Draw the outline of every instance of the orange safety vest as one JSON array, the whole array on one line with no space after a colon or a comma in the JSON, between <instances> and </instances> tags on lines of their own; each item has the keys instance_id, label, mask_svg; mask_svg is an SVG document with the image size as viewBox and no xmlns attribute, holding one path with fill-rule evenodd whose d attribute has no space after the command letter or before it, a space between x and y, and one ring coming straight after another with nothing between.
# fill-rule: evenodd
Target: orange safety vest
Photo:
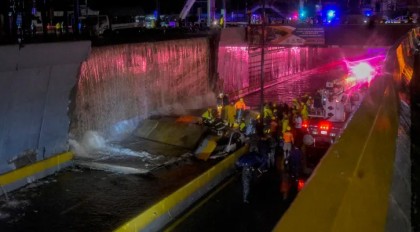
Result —
<instances>
[{"instance_id":1,"label":"orange safety vest","mask_svg":"<svg viewBox=\"0 0 420 232\"><path fill-rule=\"evenodd\" d=\"M238 101L235 103L235 108L238 109L240 109L245 110L246 106L244 102Z\"/></svg>"},{"instance_id":2,"label":"orange safety vest","mask_svg":"<svg viewBox=\"0 0 420 232\"><path fill-rule=\"evenodd\" d=\"M287 131L283 134L283 139L285 143L290 143L294 142L293 135L291 132Z\"/></svg>"}]
</instances>

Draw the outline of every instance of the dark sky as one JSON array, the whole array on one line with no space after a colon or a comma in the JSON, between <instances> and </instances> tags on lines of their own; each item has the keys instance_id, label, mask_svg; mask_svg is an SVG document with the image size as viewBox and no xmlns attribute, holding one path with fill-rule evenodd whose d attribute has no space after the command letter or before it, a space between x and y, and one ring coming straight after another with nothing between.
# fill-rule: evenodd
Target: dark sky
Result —
<instances>
[{"instance_id":1,"label":"dark sky","mask_svg":"<svg viewBox=\"0 0 420 232\"><path fill-rule=\"evenodd\" d=\"M158 0L115 0L111 1L97 0L88 0L88 5L99 9L113 7L111 8L120 7L140 7L144 9L145 13L152 13L156 8L157 3L155 2ZM179 14L181 11L186 1L187 0L159 0L160 10L161 14ZM227 8L235 9L236 8L240 8L244 9L245 2L250 0L226 0ZM197 0L197 2L203 2L201 3L195 3L194 7L202 6L205 11L206 3L201 0ZM221 8L221 4L222 0L216 0L216 8ZM84 0L79 0L83 5Z\"/></svg>"},{"instance_id":2,"label":"dark sky","mask_svg":"<svg viewBox=\"0 0 420 232\"><path fill-rule=\"evenodd\" d=\"M100 9L101 8L106 8L113 7L111 8L120 7L140 7L144 9L145 13L151 13L155 10L157 5L156 0L116 0L112 1L94 0L88 0L88 4ZM160 10L163 13L169 14L174 13L179 14L186 0L159 0ZM84 0L79 0L82 2Z\"/></svg>"}]
</instances>

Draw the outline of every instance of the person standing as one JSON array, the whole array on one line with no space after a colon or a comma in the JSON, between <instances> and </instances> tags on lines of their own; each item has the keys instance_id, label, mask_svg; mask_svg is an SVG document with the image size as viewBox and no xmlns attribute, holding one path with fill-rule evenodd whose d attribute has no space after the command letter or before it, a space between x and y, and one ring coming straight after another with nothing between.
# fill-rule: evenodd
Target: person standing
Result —
<instances>
[{"instance_id":1,"label":"person standing","mask_svg":"<svg viewBox=\"0 0 420 232\"><path fill-rule=\"evenodd\" d=\"M303 138L302 123L303 123L302 116L301 117L300 113L296 113L294 117L294 122L295 134L294 139L295 137L295 143L298 147L302 147L301 146L303 142Z\"/></svg>"},{"instance_id":2,"label":"person standing","mask_svg":"<svg viewBox=\"0 0 420 232\"><path fill-rule=\"evenodd\" d=\"M284 112L283 114L283 118L281 122L282 124L282 135L284 134L289 126L289 117L288 113Z\"/></svg>"},{"instance_id":3,"label":"person standing","mask_svg":"<svg viewBox=\"0 0 420 232\"><path fill-rule=\"evenodd\" d=\"M284 159L285 162L289 162L287 160L291 150L292 146L292 145L294 142L294 138L292 133L291 132L291 128L287 126L286 131L283 135L283 139L284 143L283 145Z\"/></svg>"},{"instance_id":4,"label":"person standing","mask_svg":"<svg viewBox=\"0 0 420 232\"><path fill-rule=\"evenodd\" d=\"M240 98L235 104L235 106L234 104L236 110L237 122L239 123L241 121L242 115L246 108L246 105L243 98Z\"/></svg>"},{"instance_id":5,"label":"person standing","mask_svg":"<svg viewBox=\"0 0 420 232\"><path fill-rule=\"evenodd\" d=\"M245 203L249 203L250 201L250 196L252 184L252 182L254 178L255 168L260 165L261 161L259 152L258 151L257 147L251 145L250 152L240 157L236 163L236 167L242 168L242 178L243 198L243 202Z\"/></svg>"},{"instance_id":6,"label":"person standing","mask_svg":"<svg viewBox=\"0 0 420 232\"><path fill-rule=\"evenodd\" d=\"M229 127L232 128L234 127L235 120L235 116L236 110L234 104L234 102L230 102L232 103L227 105L224 108L224 114L225 118L224 118L227 122Z\"/></svg>"}]
</instances>

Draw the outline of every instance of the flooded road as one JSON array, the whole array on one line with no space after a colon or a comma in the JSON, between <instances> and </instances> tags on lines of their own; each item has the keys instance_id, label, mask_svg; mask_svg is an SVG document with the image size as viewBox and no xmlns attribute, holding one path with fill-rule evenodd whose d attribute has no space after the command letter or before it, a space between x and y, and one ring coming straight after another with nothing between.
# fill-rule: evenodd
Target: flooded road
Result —
<instances>
[{"instance_id":1,"label":"flooded road","mask_svg":"<svg viewBox=\"0 0 420 232\"><path fill-rule=\"evenodd\" d=\"M191 156L168 165L163 166L146 175L126 175L75 167L66 169L53 176L30 184L26 187L8 194L8 199L0 199L0 227L2 232L9 231L111 231L130 219L162 198L193 179L198 175L213 166L218 160L200 161ZM222 226L217 229L221 230L242 231L269 231L278 220L290 202L283 201L278 195L280 177L274 172L261 178L256 185L259 190L253 196L255 201L249 205L243 205L241 198L241 190L240 179L237 174L226 184L221 197L217 196L210 203L214 211L195 216L188 217L200 227L185 227L180 225L175 231L212 231L212 225ZM265 90L265 100L274 102L288 101L304 93L312 93L317 89L324 86L326 81L335 78L340 74L342 70L332 69L325 72L291 79ZM244 98L250 106L255 106L259 105L259 93ZM137 149L138 144L132 144L131 149ZM241 220L246 224L238 224Z\"/></svg>"},{"instance_id":2,"label":"flooded road","mask_svg":"<svg viewBox=\"0 0 420 232\"><path fill-rule=\"evenodd\" d=\"M306 94L312 95L319 89L325 87L326 82L336 79L343 76L346 72L341 66L336 67L332 67L327 69L324 69L320 72L301 75L294 75L290 77L286 77L280 78L277 82L278 84L269 87L264 90L264 101L267 102L278 103L282 102L285 103L289 103L295 98L300 97ZM244 97L246 103L253 108L259 107L260 103L260 91L257 91L248 96Z\"/></svg>"}]
</instances>

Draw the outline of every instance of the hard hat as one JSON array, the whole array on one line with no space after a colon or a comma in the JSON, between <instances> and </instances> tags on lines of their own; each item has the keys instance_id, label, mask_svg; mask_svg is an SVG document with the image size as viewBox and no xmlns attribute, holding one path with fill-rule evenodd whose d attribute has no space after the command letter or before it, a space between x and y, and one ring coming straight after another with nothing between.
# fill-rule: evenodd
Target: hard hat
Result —
<instances>
[{"instance_id":1,"label":"hard hat","mask_svg":"<svg viewBox=\"0 0 420 232\"><path fill-rule=\"evenodd\" d=\"M273 120L277 119L273 116L273 117L270 118Z\"/></svg>"},{"instance_id":2,"label":"hard hat","mask_svg":"<svg viewBox=\"0 0 420 232\"><path fill-rule=\"evenodd\" d=\"M286 131L290 131L291 129L289 125L286 129L288 130Z\"/></svg>"},{"instance_id":3,"label":"hard hat","mask_svg":"<svg viewBox=\"0 0 420 232\"><path fill-rule=\"evenodd\" d=\"M298 100L295 98L292 100L295 102Z\"/></svg>"}]
</instances>

